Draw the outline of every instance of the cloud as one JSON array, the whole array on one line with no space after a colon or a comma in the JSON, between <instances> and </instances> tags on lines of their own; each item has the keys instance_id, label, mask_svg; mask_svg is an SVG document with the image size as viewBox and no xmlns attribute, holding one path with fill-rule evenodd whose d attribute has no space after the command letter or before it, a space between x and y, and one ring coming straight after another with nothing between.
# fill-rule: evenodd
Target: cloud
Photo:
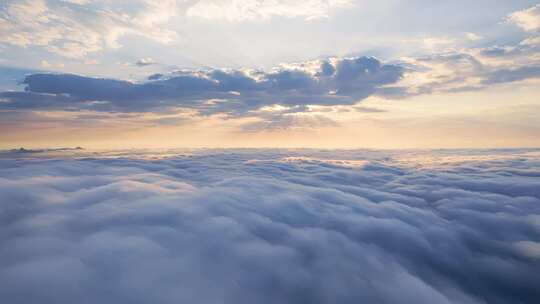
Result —
<instances>
[{"instance_id":1,"label":"cloud","mask_svg":"<svg viewBox=\"0 0 540 304\"><path fill-rule=\"evenodd\" d=\"M284 115L278 114L276 115L270 115L263 117L258 121L245 124L241 126L242 131L253 132L285 130L292 130L315 129L329 127L338 127L339 123L323 115L287 114Z\"/></svg>"},{"instance_id":2,"label":"cloud","mask_svg":"<svg viewBox=\"0 0 540 304\"><path fill-rule=\"evenodd\" d=\"M290 107L310 105L349 105L375 94L383 87L395 83L401 79L404 69L398 65L385 64L372 57L356 57L354 58L335 58L323 61L315 61L280 67L267 72L250 70L228 70L180 71L169 76L151 77L152 81L140 83L109 79L100 79L68 74L36 74L27 76L23 82L26 86L25 92L8 92L0 93L0 98L5 99L0 107L11 109L23 107L30 108L75 108L102 111L137 112L162 110L170 108L187 108L194 109L205 115L220 113L231 115L245 115L269 105L280 105ZM30 102L40 96L44 97L40 103Z\"/></svg>"},{"instance_id":3,"label":"cloud","mask_svg":"<svg viewBox=\"0 0 540 304\"><path fill-rule=\"evenodd\" d=\"M493 85L521 81L540 77L537 71L540 67L540 44L536 35L523 40L518 43L501 46L496 45L487 47L456 50L411 58L405 58L403 65L408 68L408 73L386 93L389 98L400 98L422 94L447 93L486 89ZM379 95L385 95L382 90Z\"/></svg>"},{"instance_id":4,"label":"cloud","mask_svg":"<svg viewBox=\"0 0 540 304\"><path fill-rule=\"evenodd\" d=\"M146 79L151 80L157 80L165 76L163 75L165 74L157 73L155 74L153 74L147 77L149 78Z\"/></svg>"},{"instance_id":5,"label":"cloud","mask_svg":"<svg viewBox=\"0 0 540 304\"><path fill-rule=\"evenodd\" d=\"M149 0L136 0L126 3L102 0L95 1L79 0L74 1L56 0L9 0L0 6L0 43L20 47L39 47L58 55L74 59L84 59L87 55L107 49L121 48L120 38L127 35L141 36L166 45L178 38L178 33L167 24L172 18L197 17L235 21L267 19L276 16L315 19L327 17L334 9L345 7L350 4L350 0L275 1L214 1L210 0L190 1L167 0L163 1Z\"/></svg>"},{"instance_id":6,"label":"cloud","mask_svg":"<svg viewBox=\"0 0 540 304\"><path fill-rule=\"evenodd\" d=\"M540 3L530 8L515 12L509 15L506 20L508 22L516 25L526 31L540 31Z\"/></svg>"},{"instance_id":7,"label":"cloud","mask_svg":"<svg viewBox=\"0 0 540 304\"><path fill-rule=\"evenodd\" d=\"M385 63L374 57L350 57L322 59L290 64L283 64L270 70L234 69L181 70L171 73L150 75L147 81L137 83L123 80L94 78L69 74L34 74L26 76L22 83L26 86L25 91L9 91L0 93L0 109L11 110L82 110L104 112L158 112L163 113L189 110L204 116L219 114L229 117L257 117L262 122L251 125L257 129L262 126L275 127L298 125L314 125L305 121L317 119L297 116L291 114L311 111L309 106L352 106L371 96L378 96L389 99L400 99L422 94L449 93L484 89L497 84L516 82L540 77L540 62L534 61L540 48L536 37L530 37L515 45L487 47L452 51L413 58L406 58L396 63ZM150 65L154 61L148 58L137 61L138 66ZM270 117L265 110L271 109Z\"/></svg>"},{"instance_id":8,"label":"cloud","mask_svg":"<svg viewBox=\"0 0 540 304\"><path fill-rule=\"evenodd\" d=\"M146 0L130 1L130 11L120 4L106 1L89 2L85 1L33 0L10 0L0 7L0 43L24 47L37 46L64 57L80 59L91 53L103 50L105 48L117 48L121 47L118 41L120 37L130 34L142 36L163 43L168 43L176 36L175 32L165 29L161 25L172 17L179 10L175 0L160 1Z\"/></svg>"},{"instance_id":9,"label":"cloud","mask_svg":"<svg viewBox=\"0 0 540 304\"><path fill-rule=\"evenodd\" d=\"M540 162L538 150L371 151L287 150L201 150L163 155L144 152L120 151L110 153L76 152L73 157L41 153L14 154L6 151L0 157L0 242L0 301L12 303L73 303L147 303L213 303L374 303L536 303L539 297L538 247L540 243Z\"/></svg>"},{"instance_id":10,"label":"cloud","mask_svg":"<svg viewBox=\"0 0 540 304\"><path fill-rule=\"evenodd\" d=\"M473 41L477 41L483 39L483 37L475 33L470 32L466 32L468 33L465 33L465 36L468 40Z\"/></svg>"},{"instance_id":11,"label":"cloud","mask_svg":"<svg viewBox=\"0 0 540 304\"><path fill-rule=\"evenodd\" d=\"M26 86L25 91L9 91L0 93L0 110L78 110L127 113L148 112L164 113L182 110L195 111L199 116L222 115L232 118L239 117L258 117L260 122L249 126L257 129L265 125L270 128L297 125L317 125L305 122L316 119L297 116L291 114L311 111L309 106L353 106L372 95L390 99L400 99L422 94L451 93L484 89L497 84L517 82L540 77L540 62L535 59L539 53L539 40L532 36L514 45L467 49L403 59L395 63L385 63L374 57L337 57L282 65L266 71L243 68L231 69L180 70L172 73L150 75L147 81L137 83L123 80L94 78L69 74L34 74L26 76L22 83ZM152 64L153 60L147 58L138 62L139 66ZM271 109L270 117L265 110Z\"/></svg>"},{"instance_id":12,"label":"cloud","mask_svg":"<svg viewBox=\"0 0 540 304\"><path fill-rule=\"evenodd\" d=\"M484 64L474 56L469 54L457 52L449 52L409 59L408 63L412 72L399 83L395 85L405 88L401 91L397 91L397 94L391 94L390 96L404 96L424 94L429 94L437 92L447 92L470 88L479 86L478 82L482 79L485 68Z\"/></svg>"},{"instance_id":13,"label":"cloud","mask_svg":"<svg viewBox=\"0 0 540 304\"><path fill-rule=\"evenodd\" d=\"M284 1L284 0L271 1L267 0L257 1L227 0L200 0L186 10L187 17L195 17L209 19L217 19L235 22L248 21L266 20L272 17L303 18L308 20L324 18L328 16L333 10L351 5L353 1L347 0L311 0L307 1L291 0Z\"/></svg>"},{"instance_id":14,"label":"cloud","mask_svg":"<svg viewBox=\"0 0 540 304\"><path fill-rule=\"evenodd\" d=\"M227 118L250 117L259 122L246 125L253 130L265 126L278 129L314 125L331 125L329 117L303 116L297 114L308 114L314 106L328 107L343 106L342 111L352 111L357 103L371 96L376 96L388 99L401 99L423 94L451 93L486 89L499 84L518 82L540 78L540 40L535 30L529 30L528 37L519 42L456 48L455 41L469 39L468 44L480 38L476 33L466 33L463 37L427 36L405 41L417 44L421 43L430 54L383 62L375 57L337 57L293 63L284 63L272 69L260 70L248 68L226 69L195 69L149 75L146 81L134 82L115 79L102 79L70 74L32 74L24 78L25 91L0 91L0 110L34 110L86 111L129 113L154 112L167 115L185 110L203 116L219 115ZM110 3L107 10L101 9L104 3L69 1L38 1L33 5L23 1L11 1L2 7L0 22L8 25L1 39L34 42L20 46L42 46L52 50L69 47L74 42L81 51L70 52L77 57L106 47L116 47L119 37L126 34L150 35L154 38L164 37L152 31L162 31L161 26L180 10L202 6L216 6L225 14L230 14L220 6L230 3L233 10L241 10L246 18L262 19L278 16L278 12L290 12L284 8L297 7L306 14L299 17L312 18L319 9L310 10L305 7L325 7L328 11L346 4L341 2L308 1L298 2L272 2L274 10L267 10L271 2L226 2L202 1L179 4L173 1L161 7L157 1L136 1L128 15L120 14L125 8ZM509 15L508 21L531 20L537 10L538 6ZM142 67L156 63L152 58L142 58L132 64ZM69 31L73 28L95 35L95 40ZM73 36L81 41L63 41ZM43 60L43 66L58 65ZM262 110L271 108L273 112L269 114ZM237 18L219 16L210 18ZM131 31L118 30L126 27ZM42 29L49 29L52 34Z\"/></svg>"},{"instance_id":15,"label":"cloud","mask_svg":"<svg viewBox=\"0 0 540 304\"><path fill-rule=\"evenodd\" d=\"M152 58L141 58L135 62L135 65L139 67L143 67L145 66L157 64L156 63ZM150 80L152 80L151 78Z\"/></svg>"},{"instance_id":16,"label":"cloud","mask_svg":"<svg viewBox=\"0 0 540 304\"><path fill-rule=\"evenodd\" d=\"M484 82L487 84L501 83L505 83L519 81L532 78L540 78L540 66L531 66L529 67L523 67L515 69L505 69L497 70L491 73L488 78Z\"/></svg>"}]
</instances>

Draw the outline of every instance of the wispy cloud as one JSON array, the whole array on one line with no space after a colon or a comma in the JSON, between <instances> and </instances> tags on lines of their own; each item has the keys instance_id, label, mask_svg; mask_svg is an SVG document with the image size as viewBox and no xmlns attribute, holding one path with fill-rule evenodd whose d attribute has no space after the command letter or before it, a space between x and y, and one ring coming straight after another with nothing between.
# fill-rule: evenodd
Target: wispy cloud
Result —
<instances>
[{"instance_id":1,"label":"wispy cloud","mask_svg":"<svg viewBox=\"0 0 540 304\"><path fill-rule=\"evenodd\" d=\"M236 22L243 21L250 21L265 20L274 17L300 17L306 19L316 19L328 17L331 12L336 9L345 7L354 3L350 0L310 0L306 1L292 0L270 0L255 1L233 0L200 0L186 10L187 17L196 17L210 19L218 19Z\"/></svg>"},{"instance_id":2,"label":"wispy cloud","mask_svg":"<svg viewBox=\"0 0 540 304\"><path fill-rule=\"evenodd\" d=\"M176 33L160 26L177 12L176 1L158 1L144 0L131 2L131 11L127 11L119 4L98 1L94 3L82 1L36 0L11 0L0 7L0 42L21 47L37 46L59 55L71 58L82 58L91 53L99 51L105 48L120 48L119 38L125 35L139 35L163 43L168 43L175 37Z\"/></svg>"}]
</instances>

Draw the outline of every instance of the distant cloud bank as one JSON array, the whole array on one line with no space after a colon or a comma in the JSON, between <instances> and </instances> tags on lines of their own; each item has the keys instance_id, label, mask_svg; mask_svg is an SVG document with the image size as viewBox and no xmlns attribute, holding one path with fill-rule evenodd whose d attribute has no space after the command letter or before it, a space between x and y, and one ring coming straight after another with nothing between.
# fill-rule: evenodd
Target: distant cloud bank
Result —
<instances>
[{"instance_id":1,"label":"distant cloud bank","mask_svg":"<svg viewBox=\"0 0 540 304\"><path fill-rule=\"evenodd\" d=\"M540 298L540 152L536 150L507 150L412 152L285 150L205 150L196 152L155 154L121 151L110 153L73 152L77 157L49 155L56 151L19 153L15 151L0 152L0 303L367 303L537 303Z\"/></svg>"}]
</instances>

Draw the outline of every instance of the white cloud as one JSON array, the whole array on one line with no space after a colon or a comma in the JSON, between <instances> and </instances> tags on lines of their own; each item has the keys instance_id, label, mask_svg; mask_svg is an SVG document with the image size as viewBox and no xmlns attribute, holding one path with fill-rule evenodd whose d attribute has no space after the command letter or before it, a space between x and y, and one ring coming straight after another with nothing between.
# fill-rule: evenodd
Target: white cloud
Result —
<instances>
[{"instance_id":1,"label":"white cloud","mask_svg":"<svg viewBox=\"0 0 540 304\"><path fill-rule=\"evenodd\" d=\"M472 87L479 86L483 78L481 74L483 69L483 64L473 56L464 53L454 52L442 53L416 58L404 58L405 62L412 66L410 73L406 74L402 81L396 85L406 87L408 93L413 95L420 94L429 94L434 92L466 90Z\"/></svg>"},{"instance_id":2,"label":"white cloud","mask_svg":"<svg viewBox=\"0 0 540 304\"><path fill-rule=\"evenodd\" d=\"M507 21L516 25L527 31L536 31L540 30L540 4L527 9L515 12L511 14L507 17Z\"/></svg>"},{"instance_id":3,"label":"white cloud","mask_svg":"<svg viewBox=\"0 0 540 304\"><path fill-rule=\"evenodd\" d=\"M186 14L190 17L199 17L209 19L221 19L231 21L264 20L273 17L285 17L289 18L298 17L306 19L317 19L327 17L333 10L344 7L353 3L349 0L286 0L207 0L201 0L187 10Z\"/></svg>"},{"instance_id":4,"label":"white cloud","mask_svg":"<svg viewBox=\"0 0 540 304\"><path fill-rule=\"evenodd\" d=\"M90 53L99 51L105 48L117 48L121 46L118 41L121 36L129 34L138 35L164 43L172 41L175 37L176 33L159 26L177 13L176 0L158 2L149 0L131 2L134 12L129 13L121 7L116 7L106 1L99 1L92 3L83 1L27 0L9 0L0 10L0 43L9 44L22 47L38 46L65 57L76 58L81 58Z\"/></svg>"},{"instance_id":5,"label":"white cloud","mask_svg":"<svg viewBox=\"0 0 540 304\"><path fill-rule=\"evenodd\" d=\"M4 152L0 156L0 300L7 303L101 303L393 303L536 303L539 296L538 247L540 240L540 150L425 151L231 150L165 151L165 153L119 151L108 153L53 151L48 153Z\"/></svg>"},{"instance_id":6,"label":"white cloud","mask_svg":"<svg viewBox=\"0 0 540 304\"><path fill-rule=\"evenodd\" d=\"M468 40L473 41L481 40L483 37L477 34L471 32L467 32L466 34L465 32L465 36Z\"/></svg>"}]
</instances>

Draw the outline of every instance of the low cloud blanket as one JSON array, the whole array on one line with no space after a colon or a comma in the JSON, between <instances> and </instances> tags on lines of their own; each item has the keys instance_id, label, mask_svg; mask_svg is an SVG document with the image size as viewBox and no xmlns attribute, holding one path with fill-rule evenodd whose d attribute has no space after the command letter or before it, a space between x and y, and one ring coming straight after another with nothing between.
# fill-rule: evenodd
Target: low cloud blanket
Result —
<instances>
[{"instance_id":1,"label":"low cloud blanket","mask_svg":"<svg viewBox=\"0 0 540 304\"><path fill-rule=\"evenodd\" d=\"M90 153L79 150L27 151L0 152L0 303L411 303L540 303L540 150L371 151L287 150L211 150L151 152L131 151Z\"/></svg>"}]
</instances>

